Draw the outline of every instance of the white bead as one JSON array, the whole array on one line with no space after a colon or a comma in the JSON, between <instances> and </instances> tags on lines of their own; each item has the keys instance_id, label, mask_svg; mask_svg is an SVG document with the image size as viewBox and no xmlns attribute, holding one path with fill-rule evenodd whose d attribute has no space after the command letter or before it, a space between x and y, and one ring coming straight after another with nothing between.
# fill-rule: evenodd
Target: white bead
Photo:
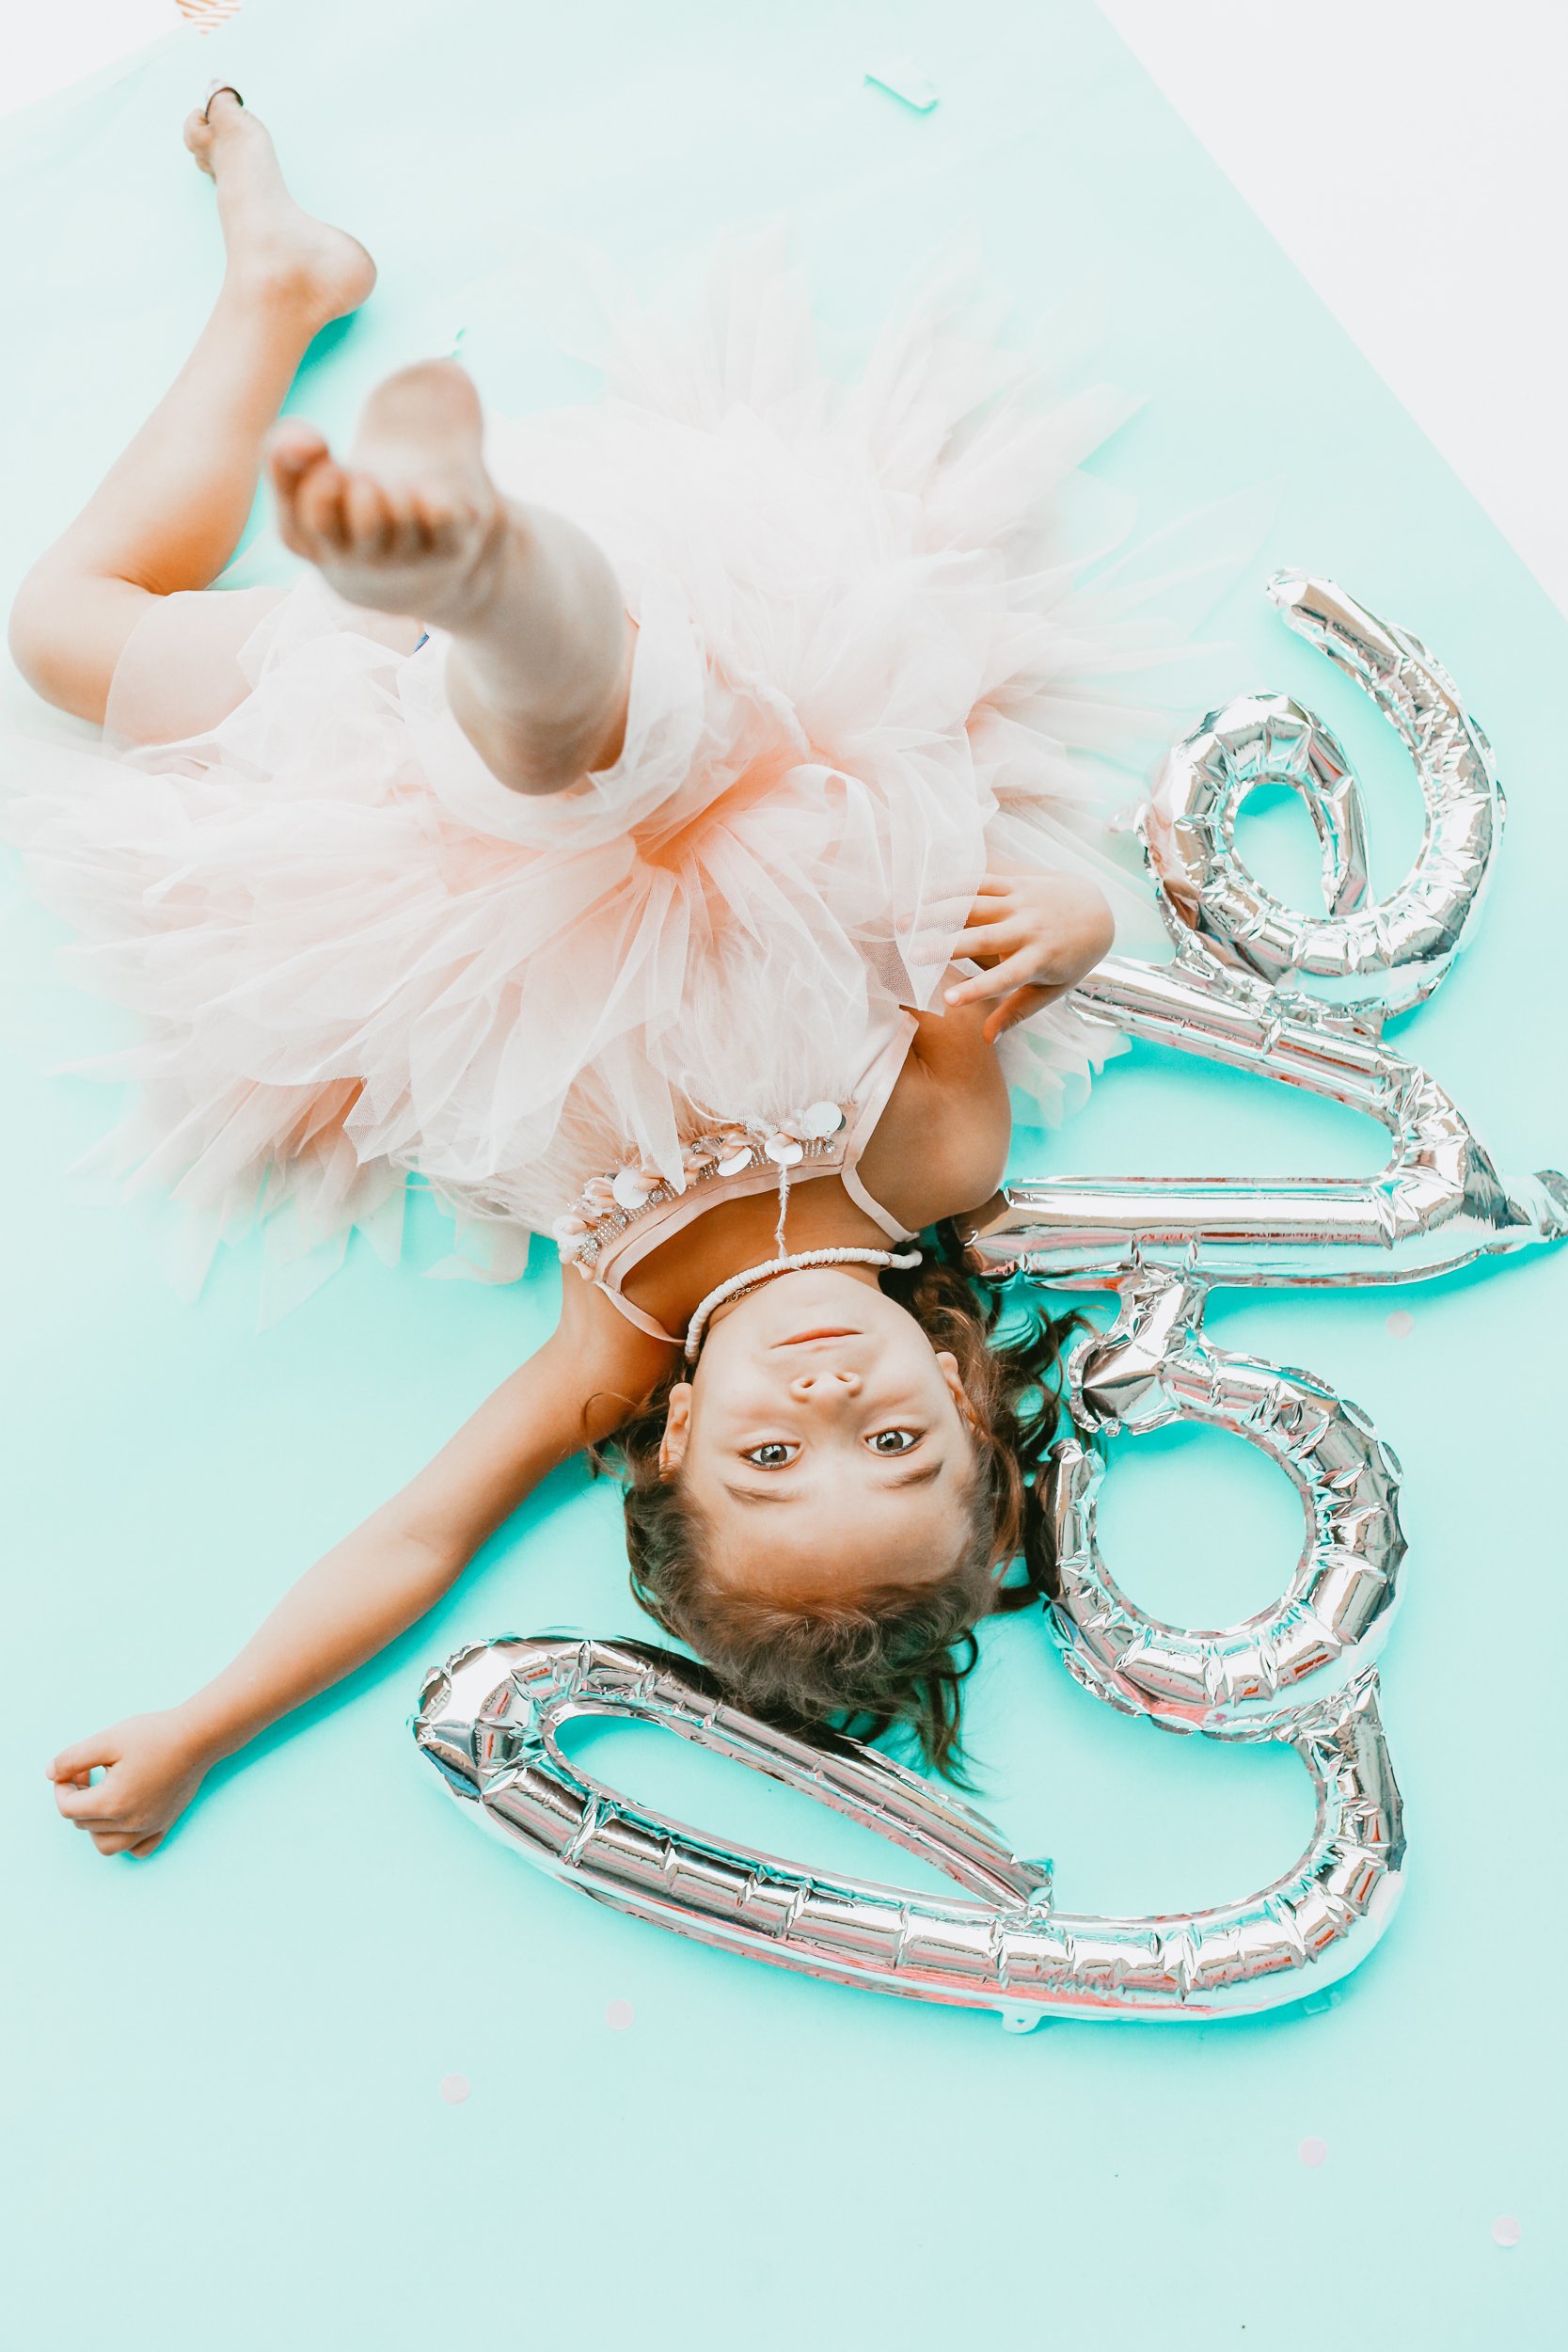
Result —
<instances>
[{"instance_id":1,"label":"white bead","mask_svg":"<svg viewBox=\"0 0 1568 2352\"><path fill-rule=\"evenodd\" d=\"M749 1146L744 1149L736 1151L719 1162L718 1172L721 1177L735 1177L752 1167L753 1155Z\"/></svg>"},{"instance_id":2,"label":"white bead","mask_svg":"<svg viewBox=\"0 0 1568 2352\"><path fill-rule=\"evenodd\" d=\"M611 1188L614 1200L625 1211L633 1212L644 1206L653 1187L644 1182L640 1170L634 1168L625 1168L615 1176Z\"/></svg>"},{"instance_id":3,"label":"white bead","mask_svg":"<svg viewBox=\"0 0 1568 2352\"><path fill-rule=\"evenodd\" d=\"M798 1165L804 1157L804 1147L792 1136L781 1131L768 1137L764 1148L768 1158L781 1168Z\"/></svg>"},{"instance_id":4,"label":"white bead","mask_svg":"<svg viewBox=\"0 0 1568 2352\"><path fill-rule=\"evenodd\" d=\"M844 1113L837 1104L824 1100L812 1104L804 1114L800 1123L804 1134L815 1139L824 1139L837 1134L846 1124Z\"/></svg>"}]
</instances>

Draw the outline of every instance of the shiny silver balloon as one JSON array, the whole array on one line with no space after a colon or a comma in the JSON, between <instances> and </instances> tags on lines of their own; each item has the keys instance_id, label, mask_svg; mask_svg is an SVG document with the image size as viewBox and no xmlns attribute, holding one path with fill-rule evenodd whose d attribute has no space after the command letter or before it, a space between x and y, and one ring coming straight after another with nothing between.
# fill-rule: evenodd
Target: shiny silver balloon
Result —
<instances>
[{"instance_id":1,"label":"shiny silver balloon","mask_svg":"<svg viewBox=\"0 0 1568 2352\"><path fill-rule=\"evenodd\" d=\"M702 1667L639 1643L559 1635L499 1641L462 1650L426 1679L413 1730L421 1748L478 1819L546 1871L612 1907L720 1947L824 1979L947 2005L990 2010L1016 2030L1059 2014L1163 2022L1256 2012L1324 1991L1352 1968L1381 1931L1399 1894L1404 1850L1400 1804L1370 1673L1301 1718L1290 1739L1313 1782L1318 1806L1312 1838L1293 1868L1239 1903L1137 1920L1056 1911L1048 1864L1018 1860L977 1813L847 1740L815 1747L728 1708ZM818 1799L943 1870L961 1891L951 1898L801 1869L768 1853L711 1839L655 1813L583 1772L560 1749L560 1726L585 1713L656 1724Z\"/></svg>"},{"instance_id":2,"label":"shiny silver balloon","mask_svg":"<svg viewBox=\"0 0 1568 2352\"><path fill-rule=\"evenodd\" d=\"M998 1214L971 1238L978 1270L996 1280L1020 1273L1035 1283L1077 1289L1118 1286L1135 1263L1196 1268L1212 1282L1257 1286L1382 1284L1433 1278L1481 1258L1556 1242L1568 1233L1568 1180L1552 1168L1530 1175L1501 1174L1451 1097L1420 1065L1405 1058L1354 1017L1275 990L1243 974L1152 965L1111 957L1071 995L1078 1011L1133 1036L1271 1078L1364 1112L1386 1127L1395 1146L1386 1167L1373 1177L1058 1177L1008 1183Z\"/></svg>"},{"instance_id":3,"label":"shiny silver balloon","mask_svg":"<svg viewBox=\"0 0 1568 2352\"><path fill-rule=\"evenodd\" d=\"M1408 1009L1439 986L1481 902L1505 813L1489 744L1445 671L1418 639L1374 616L1331 582L1282 572L1267 589L1284 619L1367 692L1401 737L1413 760L1425 802L1425 834L1412 873L1387 901L1369 903L1364 813L1358 783L1336 737L1320 720L1285 696L1245 696L1212 714L1171 754L1142 818L1143 834L1178 948L1277 983L1309 979L1314 993L1385 1010ZM1302 792L1324 850L1324 916L1303 916L1262 890L1235 852L1234 821L1243 799L1264 782Z\"/></svg>"},{"instance_id":4,"label":"shiny silver balloon","mask_svg":"<svg viewBox=\"0 0 1568 2352\"><path fill-rule=\"evenodd\" d=\"M1243 696L1212 715L1170 755L1140 826L1176 956L1166 966L1111 957L1070 995L1073 1008L1093 1024L1277 1080L1364 1112L1386 1126L1396 1148L1375 1178L1056 1178L1008 1184L1002 1211L972 1241L981 1272L1066 1287L1117 1287L1133 1263L1196 1267L1214 1283L1368 1284L1433 1278L1483 1257L1560 1240L1568 1231L1568 1181L1554 1168L1516 1177L1500 1174L1451 1096L1424 1070L1382 1041L1384 1019L1426 998L1448 974L1481 900L1504 812L1488 742L1436 659L1409 633L1380 620L1332 583L1286 572L1269 584L1283 618L1366 690L1410 750L1426 803L1425 837L1411 874L1388 901L1369 905L1364 810L1358 784L1337 739L1320 720L1282 696ZM1300 916L1260 888L1236 855L1233 828L1241 801L1261 783L1289 785L1304 794L1323 847L1324 917Z\"/></svg>"},{"instance_id":5,"label":"shiny silver balloon","mask_svg":"<svg viewBox=\"0 0 1568 2352\"><path fill-rule=\"evenodd\" d=\"M1405 1548L1398 1516L1399 1464L1363 1412L1309 1375L1213 1347L1200 1329L1205 1290L1200 1280L1149 1270L1125 1282L1117 1324L1077 1344L1065 1367L1072 1412L1082 1428L1107 1434L1147 1432L1180 1420L1222 1428L1258 1447L1293 1481L1305 1506L1306 1540L1296 1571L1279 1601L1238 1627L1197 1632L1155 1620L1122 1594L1101 1562L1095 1535L1095 1501L1106 1465L1084 1444L1070 1440L1058 1447L1053 1507L1061 1595L1049 1613L1069 1670L1084 1686L1122 1711L1142 1714L1169 1729L1251 1740L1293 1737L1302 1686L1310 1679L1316 1700L1361 1677L1386 1633Z\"/></svg>"}]
</instances>

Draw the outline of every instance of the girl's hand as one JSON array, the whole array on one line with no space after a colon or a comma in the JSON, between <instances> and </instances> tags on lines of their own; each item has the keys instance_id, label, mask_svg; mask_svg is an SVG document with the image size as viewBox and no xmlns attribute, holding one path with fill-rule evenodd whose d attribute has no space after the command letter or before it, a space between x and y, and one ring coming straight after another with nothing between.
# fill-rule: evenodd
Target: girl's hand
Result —
<instances>
[{"instance_id":1,"label":"girl's hand","mask_svg":"<svg viewBox=\"0 0 1568 2352\"><path fill-rule=\"evenodd\" d=\"M1008 1028L1061 996L1108 954L1115 941L1114 918L1103 896L1091 880L1073 874L988 873L983 877L965 929L952 946L954 958L967 958L982 965L982 975L949 987L944 1002L954 1008L991 996L1003 999L986 1022L984 1035L992 1042Z\"/></svg>"},{"instance_id":2,"label":"girl's hand","mask_svg":"<svg viewBox=\"0 0 1568 2352\"><path fill-rule=\"evenodd\" d=\"M56 1808L64 1818L89 1834L101 1853L150 1855L195 1796L214 1758L179 1708L135 1716L63 1750L45 1770L55 1784ZM95 1786L89 1775L99 1765L107 1769Z\"/></svg>"}]
</instances>

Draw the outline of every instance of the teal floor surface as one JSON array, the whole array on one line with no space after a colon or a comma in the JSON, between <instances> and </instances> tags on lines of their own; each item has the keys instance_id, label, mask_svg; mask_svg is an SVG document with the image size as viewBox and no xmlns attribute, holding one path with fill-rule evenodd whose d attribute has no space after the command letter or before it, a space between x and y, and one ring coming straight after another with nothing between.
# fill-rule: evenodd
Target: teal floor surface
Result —
<instances>
[{"instance_id":1,"label":"teal floor surface","mask_svg":"<svg viewBox=\"0 0 1568 2352\"><path fill-rule=\"evenodd\" d=\"M406 1735L421 1669L467 1638L565 1622L633 1631L612 1493L564 1472L416 1634L222 1774L151 1864L105 1863L54 1816L42 1763L63 1740L183 1693L230 1653L290 1579L408 1474L548 1327L554 1276L501 1290L419 1279L446 1243L424 1215L398 1273L364 1250L308 1306L259 1336L255 1251L228 1258L195 1309L175 1301L129 1211L79 1205L63 1172L107 1120L102 1089L48 1075L50 930L6 878L0 1209L9 1245L0 1337L6 1704L0 1755L8 1872L7 2339L55 2352L574 2344L927 2347L1069 2341L1316 2352L1332 2344L1544 2352L1561 2341L1560 1773L1553 1670L1567 1257L1386 1294L1257 1294L1215 1302L1213 1337L1326 1377L1370 1412L1406 1467L1407 1595L1385 1659L1385 1711L1413 1840L1407 1897L1385 1943L1328 2012L1175 2030L1059 2025L1032 2036L730 1961L596 1909L467 1828ZM8 354L0 440L0 589L6 593L155 399L202 316L219 252L210 197L179 146L179 119L214 72L233 78L274 126L303 199L365 235L384 272L372 309L317 355L295 403L339 429L388 366L464 339L483 390L524 405L572 395L504 292L521 222L593 238L646 280L689 261L715 228L786 214L828 324L850 341L938 236L968 226L1025 318L1087 285L1104 290L1107 371L1152 396L1101 462L1156 523L1260 483L1278 500L1254 582L1229 597L1203 692L1283 687L1338 723L1369 783L1376 880L1396 881L1418 838L1418 795L1373 717L1274 622L1258 590L1278 564L1322 570L1432 644L1492 734L1513 805L1497 881L1473 949L1438 999L1395 1033L1444 1080L1505 1168L1568 1158L1559 956L1568 825L1557 697L1568 665L1565 624L1089 7L1018 1L562 8L272 0L206 42L182 35L131 72L24 116L0 135ZM969 1709L984 1804L1022 1851L1053 1853L1066 1907L1142 1912L1223 1899L1281 1871L1309 1827L1304 1778L1290 1754L1176 1740L1111 1714L1070 1685L1036 1621L990 1631ZM1224 1621L1280 1589L1300 1536L1291 1491L1237 1440L1176 1434L1118 1456L1102 1505L1107 1557L1139 1599L1188 1623ZM1370 1169L1381 1134L1275 1090L1143 1050L1115 1064L1073 1123L1018 1142L1018 1170ZM874 1841L644 1734L595 1732L595 1766L654 1798L808 1860L887 1867ZM867 60L911 52L942 91L926 119L862 83ZM1365 267L1393 273L1415 223L1368 222ZM1433 320L1433 365L1465 322ZM1259 854L1300 858L1275 820Z\"/></svg>"}]
</instances>

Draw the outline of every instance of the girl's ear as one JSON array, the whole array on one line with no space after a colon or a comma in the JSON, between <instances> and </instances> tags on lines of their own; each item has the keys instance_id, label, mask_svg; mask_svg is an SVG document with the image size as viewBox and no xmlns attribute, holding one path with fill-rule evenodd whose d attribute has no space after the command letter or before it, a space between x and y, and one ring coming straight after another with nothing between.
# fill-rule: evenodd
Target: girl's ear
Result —
<instances>
[{"instance_id":1,"label":"girl's ear","mask_svg":"<svg viewBox=\"0 0 1568 2352\"><path fill-rule=\"evenodd\" d=\"M659 1449L659 1469L661 1477L669 1479L677 1473L685 1457L689 1436L691 1401L693 1392L690 1383L679 1382L673 1387L669 1396L666 1424Z\"/></svg>"},{"instance_id":2,"label":"girl's ear","mask_svg":"<svg viewBox=\"0 0 1568 2352\"><path fill-rule=\"evenodd\" d=\"M935 1355L937 1363L960 1418L974 1434L978 1434L977 1419L962 1381L957 1358L950 1350L936 1350Z\"/></svg>"},{"instance_id":3,"label":"girl's ear","mask_svg":"<svg viewBox=\"0 0 1568 2352\"><path fill-rule=\"evenodd\" d=\"M959 1410L959 1418L974 1428L975 1424L975 1413L959 1373L959 1360L950 1348L937 1348L935 1360L947 1386L947 1393Z\"/></svg>"}]
</instances>

